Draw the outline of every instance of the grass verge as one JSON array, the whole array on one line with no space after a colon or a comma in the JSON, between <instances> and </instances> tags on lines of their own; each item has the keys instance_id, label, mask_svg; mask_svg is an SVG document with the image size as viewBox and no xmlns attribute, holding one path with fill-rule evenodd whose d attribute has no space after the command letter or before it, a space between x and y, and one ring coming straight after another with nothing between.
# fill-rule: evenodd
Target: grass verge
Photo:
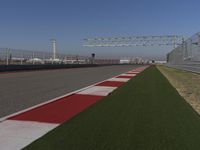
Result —
<instances>
[{"instance_id":1,"label":"grass verge","mask_svg":"<svg viewBox=\"0 0 200 150\"><path fill-rule=\"evenodd\" d=\"M25 148L27 150L55 150L59 149L80 150L188 150L197 150L200 146L200 119L196 112L185 101L171 85L165 77L160 73L156 67L150 67L138 76L134 78L124 86L118 89L111 95L91 107L76 117L60 126Z\"/></svg>"},{"instance_id":2,"label":"grass verge","mask_svg":"<svg viewBox=\"0 0 200 150\"><path fill-rule=\"evenodd\" d=\"M184 97L187 102L196 110L199 115L200 113L200 74L190 72L177 69L171 68L161 65L158 66L158 68L169 81L177 90L182 97Z\"/></svg>"}]
</instances>

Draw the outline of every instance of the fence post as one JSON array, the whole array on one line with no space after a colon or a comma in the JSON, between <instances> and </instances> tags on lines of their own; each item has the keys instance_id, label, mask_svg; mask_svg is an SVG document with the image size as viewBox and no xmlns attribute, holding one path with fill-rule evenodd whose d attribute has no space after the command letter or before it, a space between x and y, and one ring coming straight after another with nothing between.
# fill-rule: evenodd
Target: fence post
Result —
<instances>
[{"instance_id":1,"label":"fence post","mask_svg":"<svg viewBox=\"0 0 200 150\"><path fill-rule=\"evenodd\" d=\"M193 48L192 43L192 39L190 39L190 51L191 57L190 61L192 61L193 55L193 51L192 50Z\"/></svg>"},{"instance_id":2,"label":"fence post","mask_svg":"<svg viewBox=\"0 0 200 150\"><path fill-rule=\"evenodd\" d=\"M183 36L182 38L182 63L183 63L185 56L185 41Z\"/></svg>"},{"instance_id":3,"label":"fence post","mask_svg":"<svg viewBox=\"0 0 200 150\"><path fill-rule=\"evenodd\" d=\"M24 56L22 51L21 56L21 66L23 64Z\"/></svg>"},{"instance_id":4,"label":"fence post","mask_svg":"<svg viewBox=\"0 0 200 150\"><path fill-rule=\"evenodd\" d=\"M35 55L34 57L34 52L32 52L32 54L33 62L31 63L35 64L35 58L34 60Z\"/></svg>"},{"instance_id":5,"label":"fence post","mask_svg":"<svg viewBox=\"0 0 200 150\"><path fill-rule=\"evenodd\" d=\"M174 50L176 48L176 44L177 40L176 35L174 35Z\"/></svg>"},{"instance_id":6,"label":"fence post","mask_svg":"<svg viewBox=\"0 0 200 150\"><path fill-rule=\"evenodd\" d=\"M9 55L8 57L9 48L6 48L6 65L9 65L9 59L8 61L9 57L8 59Z\"/></svg>"},{"instance_id":7,"label":"fence post","mask_svg":"<svg viewBox=\"0 0 200 150\"><path fill-rule=\"evenodd\" d=\"M45 63L45 52L43 52L43 61L42 59L44 65Z\"/></svg>"}]
</instances>

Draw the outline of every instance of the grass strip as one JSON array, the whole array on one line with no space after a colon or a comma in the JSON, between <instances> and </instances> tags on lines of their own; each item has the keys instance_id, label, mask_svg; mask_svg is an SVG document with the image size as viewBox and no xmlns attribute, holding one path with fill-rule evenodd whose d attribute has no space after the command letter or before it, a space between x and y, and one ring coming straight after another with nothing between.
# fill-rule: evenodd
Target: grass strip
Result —
<instances>
[{"instance_id":1,"label":"grass strip","mask_svg":"<svg viewBox=\"0 0 200 150\"><path fill-rule=\"evenodd\" d=\"M200 74L195 73L178 69L172 68L162 65L157 65L158 69L163 73L172 85L176 88L179 93L197 112L198 113L200 114Z\"/></svg>"},{"instance_id":2,"label":"grass strip","mask_svg":"<svg viewBox=\"0 0 200 150\"><path fill-rule=\"evenodd\" d=\"M200 148L200 119L196 112L185 101L171 85L165 77L160 73L156 67L150 67L139 75L131 80L124 86L118 89L111 95L91 107L76 117L60 126L25 148L27 150L55 150L59 149L78 150L196 150Z\"/></svg>"}]
</instances>

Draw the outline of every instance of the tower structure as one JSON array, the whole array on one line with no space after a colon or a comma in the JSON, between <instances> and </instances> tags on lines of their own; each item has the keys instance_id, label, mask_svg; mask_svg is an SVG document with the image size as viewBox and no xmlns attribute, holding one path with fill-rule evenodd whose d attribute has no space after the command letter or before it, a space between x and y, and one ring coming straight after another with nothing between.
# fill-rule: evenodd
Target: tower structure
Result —
<instances>
[{"instance_id":1,"label":"tower structure","mask_svg":"<svg viewBox=\"0 0 200 150\"><path fill-rule=\"evenodd\" d=\"M56 44L56 40L54 39L49 40L51 41L53 53L53 60L57 59L56 58L56 50L57 52Z\"/></svg>"}]
</instances>

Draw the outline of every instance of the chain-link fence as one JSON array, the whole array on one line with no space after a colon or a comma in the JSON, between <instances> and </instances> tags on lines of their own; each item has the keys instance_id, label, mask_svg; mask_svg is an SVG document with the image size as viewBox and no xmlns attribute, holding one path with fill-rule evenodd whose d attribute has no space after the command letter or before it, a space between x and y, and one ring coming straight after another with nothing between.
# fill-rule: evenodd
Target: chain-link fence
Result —
<instances>
[{"instance_id":1,"label":"chain-link fence","mask_svg":"<svg viewBox=\"0 0 200 150\"><path fill-rule=\"evenodd\" d=\"M56 55L56 59L53 59L53 53L49 52L33 51L25 50L21 50L6 48L0 48L0 65L18 65L43 64L94 64L92 63L99 64L117 64L120 62L119 59L95 59L90 56L86 57L88 56L73 55L57 53Z\"/></svg>"},{"instance_id":2,"label":"chain-link fence","mask_svg":"<svg viewBox=\"0 0 200 150\"><path fill-rule=\"evenodd\" d=\"M56 55L56 59L53 59L53 53L47 52L33 51L25 50L21 50L6 48L0 48L0 63L1 65L17 64L56 64L86 64L90 63L90 58L88 57L76 55L70 55L58 53Z\"/></svg>"},{"instance_id":3,"label":"chain-link fence","mask_svg":"<svg viewBox=\"0 0 200 150\"><path fill-rule=\"evenodd\" d=\"M174 65L200 65L200 32L190 38L185 41L182 41L184 42L169 53L167 55L167 60L169 64Z\"/></svg>"}]
</instances>

